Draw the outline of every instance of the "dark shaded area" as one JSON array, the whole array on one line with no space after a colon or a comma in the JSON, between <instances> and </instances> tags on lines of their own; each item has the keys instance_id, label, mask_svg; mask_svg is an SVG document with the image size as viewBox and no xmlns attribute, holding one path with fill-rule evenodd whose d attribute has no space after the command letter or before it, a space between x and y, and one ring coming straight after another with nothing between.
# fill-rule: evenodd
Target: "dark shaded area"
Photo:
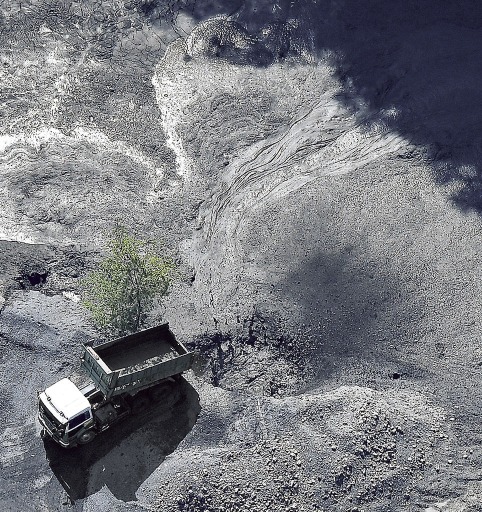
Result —
<instances>
[{"instance_id":1,"label":"dark shaded area","mask_svg":"<svg viewBox=\"0 0 482 512\"><path fill-rule=\"evenodd\" d=\"M362 356L367 359L377 359L382 351L386 361L388 347L401 346L417 337L418 320L423 311L424 300L422 296L404 291L404 283L396 282L374 261L364 261L353 247L347 246L338 253L320 252L306 261L300 262L300 268L279 285L279 294L283 297L288 297L303 308L305 331L302 336L301 341L310 355L310 359L315 362L315 378L325 378L334 370L329 360L341 362L345 357Z\"/></svg>"},{"instance_id":2,"label":"dark shaded area","mask_svg":"<svg viewBox=\"0 0 482 512\"><path fill-rule=\"evenodd\" d=\"M382 119L386 127L423 148L423 158L432 164L435 181L442 186L453 186L451 192L454 203L461 209L482 212L482 99L480 55L482 44L482 3L476 0L466 0L461 2L435 1L419 2L414 0L386 2L379 0L363 2L348 0L342 4L334 0L316 1L278 2L275 6L266 0L243 1L233 12L226 6L223 13L228 14L253 37L260 60L249 59L230 44L211 45L215 52L205 51L214 58L225 58L232 63L265 66L277 61L296 58L306 52L333 64L344 87L338 99L360 117L360 123L368 125ZM196 6L189 11L198 22L208 17L211 2L196 2ZM209 35L211 41L221 41L224 36L221 31ZM400 155L408 160L420 155ZM219 12L213 8L211 15Z\"/></svg>"},{"instance_id":3,"label":"dark shaded area","mask_svg":"<svg viewBox=\"0 0 482 512\"><path fill-rule=\"evenodd\" d=\"M47 272L33 272L31 273L22 275L20 279L21 284L26 281L32 286L43 285L46 281L49 273Z\"/></svg>"},{"instance_id":4,"label":"dark shaded area","mask_svg":"<svg viewBox=\"0 0 482 512\"><path fill-rule=\"evenodd\" d=\"M195 0L172 0L168 1L162 0L132 0L125 3L125 7L128 9L136 10L152 22L157 22L161 23L165 21L171 23L175 23L177 16L183 11L194 17L198 22L218 15L233 15L244 5L244 0L207 0L203 1Z\"/></svg>"},{"instance_id":5,"label":"dark shaded area","mask_svg":"<svg viewBox=\"0 0 482 512\"><path fill-rule=\"evenodd\" d=\"M261 381L267 383L263 392L272 396L281 395L287 390L287 376L276 371L276 364L282 361L290 363L291 367L302 378L305 367L305 362L302 346L275 314L262 312L254 308L253 313L242 321L239 319L239 329L227 333L222 331L208 332L196 337L185 345L196 354L193 363L193 371L200 376L209 376L211 384L230 390L230 376L244 374L243 380L246 387L250 388L252 384L257 385ZM266 360L266 353L270 353L270 358ZM265 352L261 360L260 355Z\"/></svg>"},{"instance_id":6,"label":"dark shaded area","mask_svg":"<svg viewBox=\"0 0 482 512\"><path fill-rule=\"evenodd\" d=\"M52 471L73 502L98 492L105 484L117 498L126 501L136 500L135 494L138 488L163 461L171 453L193 428L200 410L199 395L184 378L180 382L182 398L169 410L161 403L149 407L142 413L130 416L99 435L89 444L75 449L65 449L49 440L44 441L45 453Z\"/></svg>"},{"instance_id":7,"label":"dark shaded area","mask_svg":"<svg viewBox=\"0 0 482 512\"><path fill-rule=\"evenodd\" d=\"M51 263L55 263L60 256L60 251L45 245L36 245L2 240L0 243L0 276L4 279L12 279L12 274L21 273L18 279L22 279L31 285L46 281L41 276L49 273L39 269Z\"/></svg>"},{"instance_id":8,"label":"dark shaded area","mask_svg":"<svg viewBox=\"0 0 482 512\"><path fill-rule=\"evenodd\" d=\"M331 3L325 2L324 8L312 9L312 23L317 53L328 47L343 56L339 62L339 76L344 83L354 89L355 94L365 102L376 118L386 111L396 111L396 116L383 116L390 130L398 132L413 143L426 147L426 158L433 163L434 179L441 185L457 183L461 188L453 194L453 201L462 209L474 209L480 212L482 205L481 133L482 125L482 102L480 52L482 41L482 4L476 1L448 2L384 2L380 1L362 2L345 2L343 9L335 14ZM342 97L353 110L358 110L353 101Z\"/></svg>"}]
</instances>

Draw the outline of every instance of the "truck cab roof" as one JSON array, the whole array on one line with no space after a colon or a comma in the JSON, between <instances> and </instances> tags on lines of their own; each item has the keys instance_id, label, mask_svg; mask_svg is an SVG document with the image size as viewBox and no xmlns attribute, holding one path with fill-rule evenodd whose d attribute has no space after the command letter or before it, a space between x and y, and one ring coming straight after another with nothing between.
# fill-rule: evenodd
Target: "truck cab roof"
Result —
<instances>
[{"instance_id":1,"label":"truck cab roof","mask_svg":"<svg viewBox=\"0 0 482 512\"><path fill-rule=\"evenodd\" d=\"M46 406L60 423L65 423L80 413L90 409L90 404L88 400L77 387L77 386L68 379L64 378L46 389L39 397Z\"/></svg>"}]
</instances>

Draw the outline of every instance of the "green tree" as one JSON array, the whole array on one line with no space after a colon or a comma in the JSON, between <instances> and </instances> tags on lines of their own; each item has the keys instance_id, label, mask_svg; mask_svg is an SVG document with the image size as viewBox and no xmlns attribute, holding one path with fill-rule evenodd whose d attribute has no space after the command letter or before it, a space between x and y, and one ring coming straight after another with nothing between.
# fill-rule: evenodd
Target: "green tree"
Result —
<instances>
[{"instance_id":1,"label":"green tree","mask_svg":"<svg viewBox=\"0 0 482 512\"><path fill-rule=\"evenodd\" d=\"M99 264L98 268L87 276L83 282L83 304L91 313L97 327L110 337L125 335L139 330L145 323L148 312L152 309L155 299L167 295L175 266L172 259L161 256L154 250L152 242L135 238L129 234L124 227L118 226L114 230L111 238L108 243L108 254Z\"/></svg>"}]
</instances>

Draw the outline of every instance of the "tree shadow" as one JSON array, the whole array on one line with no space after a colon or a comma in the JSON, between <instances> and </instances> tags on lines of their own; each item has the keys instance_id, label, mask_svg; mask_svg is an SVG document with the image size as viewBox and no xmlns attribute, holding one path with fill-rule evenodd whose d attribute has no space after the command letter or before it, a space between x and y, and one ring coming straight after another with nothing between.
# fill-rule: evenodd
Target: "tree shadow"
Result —
<instances>
[{"instance_id":1,"label":"tree shadow","mask_svg":"<svg viewBox=\"0 0 482 512\"><path fill-rule=\"evenodd\" d=\"M353 246L347 246L338 252L319 252L302 263L278 285L278 294L301 306L309 353L308 357L314 365L314 381L323 380L334 372L334 363L340 363L346 358L358 358L397 363L396 349L417 338L418 319L424 308L424 298L408 290L404 285L393 278L376 261L365 261Z\"/></svg>"},{"instance_id":2,"label":"tree shadow","mask_svg":"<svg viewBox=\"0 0 482 512\"><path fill-rule=\"evenodd\" d=\"M138 488L191 431L200 411L199 395L185 379L181 379L179 384L183 397L171 408L166 410L163 404L155 404L140 414L129 416L123 421L97 436L90 444L72 449L65 449L48 439L44 441L46 456L52 471L73 502L98 492L104 485L108 487L115 497L126 502L138 499L135 494Z\"/></svg>"}]
</instances>

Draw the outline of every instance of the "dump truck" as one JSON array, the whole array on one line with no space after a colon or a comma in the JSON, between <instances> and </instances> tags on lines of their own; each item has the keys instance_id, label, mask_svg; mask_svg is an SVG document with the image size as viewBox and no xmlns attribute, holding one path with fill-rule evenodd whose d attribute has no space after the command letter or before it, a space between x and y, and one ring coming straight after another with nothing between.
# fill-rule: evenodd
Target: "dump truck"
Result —
<instances>
[{"instance_id":1,"label":"dump truck","mask_svg":"<svg viewBox=\"0 0 482 512\"><path fill-rule=\"evenodd\" d=\"M182 373L191 367L193 354L187 350L183 344L176 340L167 323L137 333L95 346L83 345L82 366L92 382L79 389L70 379L64 378L38 394L38 416L42 429L42 436L48 436L64 447L74 447L91 442L97 435L128 415L138 413L146 408L152 402L163 402L168 406L172 405L179 399L179 387L176 383Z\"/></svg>"}]
</instances>

